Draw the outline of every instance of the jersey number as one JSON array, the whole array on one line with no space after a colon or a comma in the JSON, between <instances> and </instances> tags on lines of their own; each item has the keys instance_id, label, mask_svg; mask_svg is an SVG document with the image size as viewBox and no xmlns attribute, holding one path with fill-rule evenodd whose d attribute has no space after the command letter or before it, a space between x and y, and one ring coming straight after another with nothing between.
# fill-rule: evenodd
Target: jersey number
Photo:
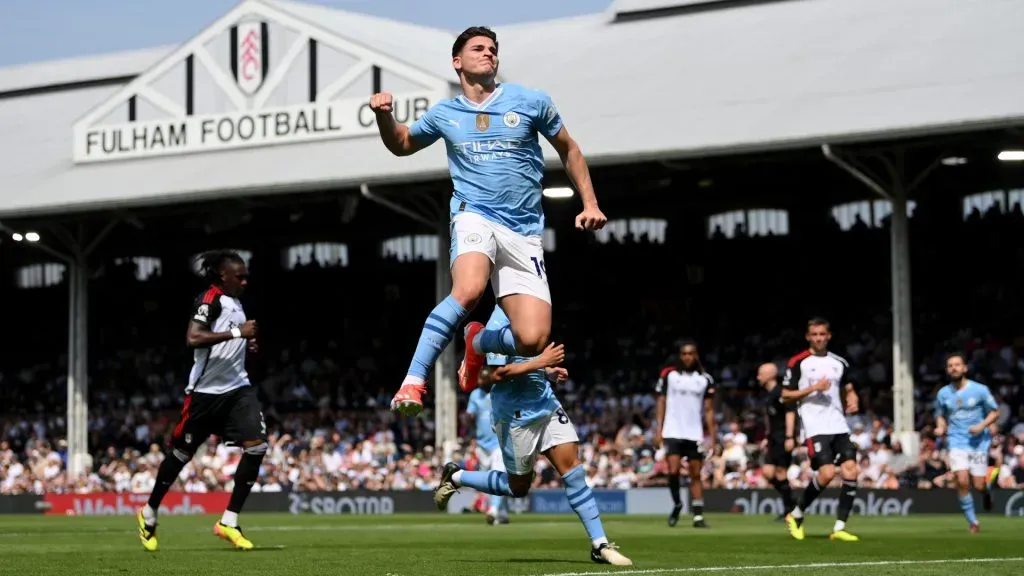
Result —
<instances>
[{"instance_id":1,"label":"jersey number","mask_svg":"<svg viewBox=\"0 0 1024 576\"><path fill-rule=\"evenodd\" d=\"M560 424L565 425L569 423L569 418L562 409L558 409L556 412L557 417Z\"/></svg>"},{"instance_id":2,"label":"jersey number","mask_svg":"<svg viewBox=\"0 0 1024 576\"><path fill-rule=\"evenodd\" d=\"M536 257L530 257L534 264L536 272L539 277L543 278L546 274L545 262L543 260Z\"/></svg>"}]
</instances>

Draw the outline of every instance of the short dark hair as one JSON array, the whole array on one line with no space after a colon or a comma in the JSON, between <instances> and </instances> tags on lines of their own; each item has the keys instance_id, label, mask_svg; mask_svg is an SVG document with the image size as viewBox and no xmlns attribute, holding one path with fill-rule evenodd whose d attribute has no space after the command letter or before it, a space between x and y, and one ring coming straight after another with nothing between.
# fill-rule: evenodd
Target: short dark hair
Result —
<instances>
[{"instance_id":1,"label":"short dark hair","mask_svg":"<svg viewBox=\"0 0 1024 576\"><path fill-rule=\"evenodd\" d=\"M691 346L696 350L700 351L699 350L697 343L694 339L687 338L679 340L678 345L678 350L681 352L684 347Z\"/></svg>"},{"instance_id":2,"label":"short dark hair","mask_svg":"<svg viewBox=\"0 0 1024 576\"><path fill-rule=\"evenodd\" d=\"M830 322L822 317L812 317L807 323L807 330L814 326L823 326L826 330L830 330Z\"/></svg>"},{"instance_id":3,"label":"short dark hair","mask_svg":"<svg viewBox=\"0 0 1024 576\"><path fill-rule=\"evenodd\" d=\"M203 277L211 283L215 283L220 281L221 276L220 272L222 267L229 262L239 263L245 265L245 261L237 252L225 250L215 250L206 252L201 255L201 268Z\"/></svg>"},{"instance_id":4,"label":"short dark hair","mask_svg":"<svg viewBox=\"0 0 1024 576\"><path fill-rule=\"evenodd\" d=\"M968 361L966 353L959 351L954 351L946 354L945 361L947 362L953 358L960 358L962 362L966 365L968 364Z\"/></svg>"},{"instance_id":5,"label":"short dark hair","mask_svg":"<svg viewBox=\"0 0 1024 576\"><path fill-rule=\"evenodd\" d=\"M470 39L477 37L488 37L494 42L496 50L498 45L497 35L488 27L480 26L474 26L466 29L457 37L452 47L452 58L456 57L463 49Z\"/></svg>"}]
</instances>

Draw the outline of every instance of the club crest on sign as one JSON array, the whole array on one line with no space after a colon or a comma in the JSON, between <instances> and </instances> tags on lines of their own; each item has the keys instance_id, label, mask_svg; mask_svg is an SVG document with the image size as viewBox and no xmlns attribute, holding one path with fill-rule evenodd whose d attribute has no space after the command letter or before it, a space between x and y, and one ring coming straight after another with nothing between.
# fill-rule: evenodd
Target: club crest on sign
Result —
<instances>
[{"instance_id":1,"label":"club crest on sign","mask_svg":"<svg viewBox=\"0 0 1024 576\"><path fill-rule=\"evenodd\" d=\"M252 21L247 21L240 23L231 29L231 62L232 72L236 82L241 91L248 96L252 96L259 90L267 76L269 65L269 59L268 26L266 22Z\"/></svg>"},{"instance_id":2,"label":"club crest on sign","mask_svg":"<svg viewBox=\"0 0 1024 576\"><path fill-rule=\"evenodd\" d=\"M485 131L489 128L490 124L490 119L489 115L483 113L479 113L476 117L476 128L481 132Z\"/></svg>"}]
</instances>

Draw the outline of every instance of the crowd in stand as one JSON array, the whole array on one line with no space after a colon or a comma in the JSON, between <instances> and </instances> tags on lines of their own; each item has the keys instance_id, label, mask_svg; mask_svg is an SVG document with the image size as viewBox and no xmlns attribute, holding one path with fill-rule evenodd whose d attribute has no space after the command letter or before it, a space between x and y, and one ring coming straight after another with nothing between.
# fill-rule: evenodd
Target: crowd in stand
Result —
<instances>
[{"instance_id":1,"label":"crowd in stand","mask_svg":"<svg viewBox=\"0 0 1024 576\"><path fill-rule=\"evenodd\" d=\"M761 391L753 379L758 363L783 362L804 347L802 329L805 317L821 313L834 321L834 351L850 360L863 411L849 420L860 450L862 487L946 488L951 484L942 444L932 436L931 398L944 382L944 353L957 348L969 353L971 376L991 387L1001 410L991 457L1002 488L1024 487L1024 344L1013 330L1020 325L1019 274L1024 258L1020 214L982 216L957 223L967 241L934 231L936 216L923 213L912 218L912 230L930 250L915 250L915 423L921 439L920 458L908 458L893 435L890 323L886 314L889 288L885 267L864 272L862 279L798 291L792 284L796 271L836 254L888 250L885 229L825 230L831 241L808 246L792 236L708 240L695 255L679 250L686 240L670 235L663 244L643 237L600 244L584 237L569 238L547 257L556 304L553 339L566 343L570 378L558 392L578 431L591 486L615 488L664 485L666 468L661 452L653 448L654 381L681 336L698 336L702 360L717 381L718 448L705 464L704 483L715 488L767 487L760 470L765 433ZM252 262L253 288L247 311L261 322L261 353L250 359L250 373L264 404L272 444L255 490L430 490L435 486L442 457L435 452L432 412L415 419L399 419L387 409L434 294L421 286L432 273L433 263L381 259L361 270L307 266L263 275L260 260ZM138 291L104 290L102 283L136 281L112 268L97 280L92 306L116 314L92 314L89 439L92 461L89 474L69 479L65 473L64 409L66 364L55 346L41 356L23 355L23 365L4 364L0 386L0 493L113 491L146 493L151 489L168 435L178 418L190 358L183 345L185 314L192 295L202 289L193 277L167 275L139 283ZM181 473L180 489L195 492L228 490L241 453L211 438ZM603 287L582 290L571 280L609 260L617 263ZM811 478L807 456L799 447L789 474L793 486L802 486ZM971 261L965 289L948 282L949 267L930 264ZM476 465L468 428L463 422L459 435L466 439L456 456L469 468ZM557 474L541 460L537 466L536 485L558 484ZM338 302L312 314L304 310L307 302ZM61 293L47 288L25 298L56 298ZM20 308L38 317L40 309L33 300ZM299 301L290 295L297 284L307 291ZM675 262L673 272L660 272L663 262ZM492 303L483 303L476 314L486 316ZM336 299L337 286L346 286L344 299Z\"/></svg>"}]
</instances>

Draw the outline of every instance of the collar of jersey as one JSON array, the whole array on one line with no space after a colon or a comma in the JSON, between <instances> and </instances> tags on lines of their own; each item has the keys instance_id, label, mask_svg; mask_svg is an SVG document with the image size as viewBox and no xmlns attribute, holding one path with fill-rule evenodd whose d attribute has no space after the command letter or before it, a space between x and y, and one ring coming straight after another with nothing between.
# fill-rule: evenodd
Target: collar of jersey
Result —
<instances>
[{"instance_id":1,"label":"collar of jersey","mask_svg":"<svg viewBox=\"0 0 1024 576\"><path fill-rule=\"evenodd\" d=\"M498 98L503 91L503 85L498 84L494 92L486 99L478 105L466 98L464 94L459 95L459 100L465 105L478 111L484 111Z\"/></svg>"}]
</instances>

